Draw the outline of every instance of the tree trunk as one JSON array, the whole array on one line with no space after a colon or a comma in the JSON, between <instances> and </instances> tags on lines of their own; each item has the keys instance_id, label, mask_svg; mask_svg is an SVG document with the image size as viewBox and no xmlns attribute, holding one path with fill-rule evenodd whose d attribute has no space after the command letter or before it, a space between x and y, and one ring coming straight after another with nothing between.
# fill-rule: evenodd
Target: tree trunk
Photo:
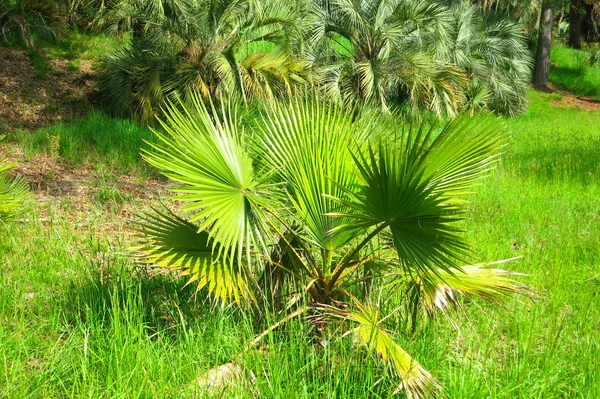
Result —
<instances>
[{"instance_id":1,"label":"tree trunk","mask_svg":"<svg viewBox=\"0 0 600 399\"><path fill-rule=\"evenodd\" d=\"M537 87L545 87L548 85L549 77L550 55L552 39L553 11L551 0L544 0L542 7L536 56L533 78L533 84Z\"/></svg>"},{"instance_id":2,"label":"tree trunk","mask_svg":"<svg viewBox=\"0 0 600 399\"><path fill-rule=\"evenodd\" d=\"M581 13L582 7L581 0L570 0L569 17L569 46L577 49L581 49L581 23L582 17Z\"/></svg>"}]
</instances>

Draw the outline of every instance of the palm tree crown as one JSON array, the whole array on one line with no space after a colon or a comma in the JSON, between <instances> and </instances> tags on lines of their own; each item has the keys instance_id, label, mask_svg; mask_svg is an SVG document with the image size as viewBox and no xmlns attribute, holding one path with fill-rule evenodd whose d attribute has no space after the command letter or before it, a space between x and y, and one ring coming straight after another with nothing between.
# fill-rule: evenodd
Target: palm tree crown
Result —
<instances>
[{"instance_id":1,"label":"palm tree crown","mask_svg":"<svg viewBox=\"0 0 600 399\"><path fill-rule=\"evenodd\" d=\"M200 92L205 99L237 94L245 99L257 95L271 97L290 93L296 84L305 82L306 74L304 63L292 56L287 41L288 33L294 26L294 9L272 1L240 0L230 1L188 0L184 1L160 0L145 2L134 0L122 0L122 4L106 11L106 26L115 31L126 29L132 33L131 44L111 54L106 60L107 71L102 81L108 104L117 111L136 109L136 113L147 120L151 118L166 99L188 101L191 92Z\"/></svg>"},{"instance_id":2,"label":"palm tree crown","mask_svg":"<svg viewBox=\"0 0 600 399\"><path fill-rule=\"evenodd\" d=\"M386 329L384 312L404 309L406 325L416 326L419 314L430 315L457 302L459 296L477 296L496 301L511 293L528 293L528 288L508 278L508 272L479 265L461 267L472 255L457 223L463 220L465 197L494 164L506 138L495 118L459 116L439 130L422 125L390 130L383 117L371 115L367 118L318 97L274 105L264 111L252 131L245 131L233 103L206 107L197 95L191 108L170 107L162 124L166 134L156 133L162 142L145 153L145 159L181 185L173 190L191 214L189 221L164 210L146 216L140 225L139 260L152 264L181 271L216 298L241 302L266 299L277 312L283 299L300 313L308 312L310 321L320 326L340 322L353 330L357 338L388 361L398 377L400 386L414 397L424 397L437 386L432 376L392 339L395 332ZM304 302L297 297L297 292L306 294Z\"/></svg>"},{"instance_id":3,"label":"palm tree crown","mask_svg":"<svg viewBox=\"0 0 600 399\"><path fill-rule=\"evenodd\" d=\"M409 0L331 0L315 5L312 15L312 22L307 41L311 44L309 58L323 67L319 77L328 92L335 97L347 100L353 97L364 100L378 102L385 108L391 99L408 99L414 108L427 107L439 114L454 114L464 101L460 88L465 80L464 73L440 56L448 39L450 20L447 8L432 2L424 2Z\"/></svg>"}]
</instances>

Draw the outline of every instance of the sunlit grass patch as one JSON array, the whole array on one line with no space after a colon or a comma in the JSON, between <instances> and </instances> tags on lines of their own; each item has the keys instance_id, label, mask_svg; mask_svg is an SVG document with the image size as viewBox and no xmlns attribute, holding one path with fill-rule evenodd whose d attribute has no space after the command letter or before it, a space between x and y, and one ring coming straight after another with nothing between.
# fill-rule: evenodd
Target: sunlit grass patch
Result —
<instances>
[{"instance_id":1,"label":"sunlit grass patch","mask_svg":"<svg viewBox=\"0 0 600 399\"><path fill-rule=\"evenodd\" d=\"M244 317L233 305L222 308L206 301L206 290L195 294L193 285L184 287L187 280L136 266L124 255L132 237L125 229L114 228L110 239L98 226L120 216L109 212L94 214L82 212L77 204L46 204L19 220L0 226L0 387L1 398L191 398L190 384L206 371L235 359L256 378L254 384L242 384L214 393L215 398L404 398L403 393L395 396L383 363L354 344L351 335L341 341L316 339L302 320L294 321L268 335L262 348L237 356L265 322ZM539 291L536 300L510 301L503 307L466 305L457 331L442 317L422 330L422 335L401 342L442 383L447 398L600 398L600 297L597 292L600 273L600 186L598 177L600 112L554 107L560 95L531 92L529 113L506 121L511 137L500 166L479 188L469 207L468 237L481 261L521 257L510 263L508 268L528 275L519 278ZM138 162L132 145L113 151L106 148L119 145L117 138L128 134L128 122L117 122L100 114L95 116L106 124L89 122L90 126L109 126L99 133L88 130L66 133L67 125L51 133L74 142L115 130L114 139L98 146L117 160ZM97 201L109 203L136 200L115 190L106 168L99 176ZM79 162L101 162L103 152L95 152L93 141L82 141L87 144L56 149L65 160L76 159L76 151L89 151ZM41 151L54 151L49 142L35 147ZM121 129L109 128L124 123Z\"/></svg>"},{"instance_id":2,"label":"sunlit grass patch","mask_svg":"<svg viewBox=\"0 0 600 399\"><path fill-rule=\"evenodd\" d=\"M145 140L154 141L155 137L147 127L141 126L132 121L113 118L103 113L95 111L82 118L48 127L32 132L23 131L14 135L14 139L22 143L25 153L30 156L41 152L53 156L59 156L73 166L91 166L95 169L99 168L110 169L120 173L128 173L134 171L147 174L153 174L151 167L141 161L140 151L145 145Z\"/></svg>"}]
</instances>

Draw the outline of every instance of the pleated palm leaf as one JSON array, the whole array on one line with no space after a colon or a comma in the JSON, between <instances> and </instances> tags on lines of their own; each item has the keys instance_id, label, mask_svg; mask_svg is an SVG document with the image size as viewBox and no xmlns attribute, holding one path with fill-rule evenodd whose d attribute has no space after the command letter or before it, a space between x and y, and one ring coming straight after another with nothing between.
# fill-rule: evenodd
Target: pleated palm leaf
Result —
<instances>
[{"instance_id":1,"label":"pleated palm leaf","mask_svg":"<svg viewBox=\"0 0 600 399\"><path fill-rule=\"evenodd\" d=\"M10 217L15 216L22 209L27 193L27 187L25 181L19 178L11 178L7 176L7 172L15 166L6 161L0 161L0 221L3 221ZM5 136L0 136L0 140L1 142Z\"/></svg>"},{"instance_id":2,"label":"pleated palm leaf","mask_svg":"<svg viewBox=\"0 0 600 399\"><path fill-rule=\"evenodd\" d=\"M470 3L472 3L487 13L501 13L505 15L509 15L524 26L527 34L534 34L538 28L540 12L542 8L542 0L533 0L529 1L515 0L477 0Z\"/></svg>"},{"instance_id":3,"label":"pleated palm leaf","mask_svg":"<svg viewBox=\"0 0 600 399\"><path fill-rule=\"evenodd\" d=\"M356 100L378 102L385 110L390 100L408 100L415 111L427 106L439 115L454 115L464 101L463 88L465 78L463 72L438 55L447 53L445 47L450 26L450 16L447 8L433 2L406 0L323 0L316 3L310 18L307 40L307 58L322 68L318 81L332 97L345 101Z\"/></svg>"},{"instance_id":4,"label":"pleated palm leaf","mask_svg":"<svg viewBox=\"0 0 600 399\"><path fill-rule=\"evenodd\" d=\"M157 133L160 142L144 153L145 159L181 186L173 189L189 214L189 221L166 210L146 215L138 227L140 243L135 252L141 262L178 271L215 299L242 303L266 300L284 321L304 313L322 335L329 325L339 323L367 348L380 355L396 374L398 387L414 398L425 398L438 388L434 378L395 340L400 331L389 323L389 314L402 315L402 325L410 326L409 311L431 316L433 310L461 304L460 297L479 297L496 303L513 293L530 294L529 288L510 279L510 272L480 265L462 267L472 256L460 227L464 219L466 196L495 163L506 138L496 118L459 116L439 130L410 124L402 130L388 130L377 114L368 115L316 98L276 104L264 111L252 131L245 131L235 106L229 103L207 108L200 96L195 96L192 109L170 106L162 123L165 133Z\"/></svg>"},{"instance_id":5,"label":"pleated palm leaf","mask_svg":"<svg viewBox=\"0 0 600 399\"><path fill-rule=\"evenodd\" d=\"M295 13L293 6L286 7L285 3L250 0L225 1L189 0L178 2L171 0L154 0L125 14L135 15L135 23L121 22L122 17L116 18L112 25L120 28L133 25L133 39L130 46L116 51L106 58L106 72L101 82L108 104L113 106L115 111L134 110L147 119L153 115L166 99L188 102L191 92L200 92L205 100L219 98L226 94L240 96L245 99L255 96L273 98L289 94L295 85L306 83L306 64L292 55L288 42L294 31ZM128 8L138 3L128 0ZM117 7L117 12L126 12Z\"/></svg>"}]
</instances>

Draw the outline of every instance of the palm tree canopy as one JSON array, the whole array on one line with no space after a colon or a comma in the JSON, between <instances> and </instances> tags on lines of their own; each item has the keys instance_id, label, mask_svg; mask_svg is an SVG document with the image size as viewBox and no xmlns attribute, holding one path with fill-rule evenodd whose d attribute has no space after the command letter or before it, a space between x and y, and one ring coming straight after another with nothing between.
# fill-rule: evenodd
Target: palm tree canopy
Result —
<instances>
[{"instance_id":1,"label":"palm tree canopy","mask_svg":"<svg viewBox=\"0 0 600 399\"><path fill-rule=\"evenodd\" d=\"M390 130L382 115L364 114L314 95L307 98L267 105L250 129L245 128L232 101L205 106L200 96L194 96L193 108L170 106L162 123L166 134L157 133L160 142L144 153L144 158L180 185L173 190L191 216L187 220L165 211L146 216L139 226L140 243L136 250L140 261L178 270L220 300L257 300L270 295L260 283L262 275L275 271L280 298L304 292L314 323L337 320L353 328L359 340L386 360L400 380L399 387L414 397L426 397L437 385L429 373L400 346L386 327L377 298L386 297L402 308L431 315L433 310L459 304L458 296L479 297L496 302L513 293L530 294L529 288L510 279L507 271L479 266L460 266L470 260L471 253L459 226L464 219L465 201L475 185L492 168L506 140L502 125L492 116L471 117L462 115L439 128L413 124ZM367 280L377 293L360 295L359 287Z\"/></svg>"},{"instance_id":2,"label":"palm tree canopy","mask_svg":"<svg viewBox=\"0 0 600 399\"><path fill-rule=\"evenodd\" d=\"M256 95L271 98L292 92L297 84L304 84L307 78L305 62L293 56L288 38L294 34L296 9L274 1L237 0L231 1L188 0L184 1L160 0L141 2L134 0L124 0L105 12L105 28L115 32L123 30L131 32L131 44L110 54L105 61L107 68L101 83L108 102L115 111L133 110L144 119L150 120L165 100L189 102L191 92L200 92L205 99L237 94L246 99Z\"/></svg>"}]
</instances>

